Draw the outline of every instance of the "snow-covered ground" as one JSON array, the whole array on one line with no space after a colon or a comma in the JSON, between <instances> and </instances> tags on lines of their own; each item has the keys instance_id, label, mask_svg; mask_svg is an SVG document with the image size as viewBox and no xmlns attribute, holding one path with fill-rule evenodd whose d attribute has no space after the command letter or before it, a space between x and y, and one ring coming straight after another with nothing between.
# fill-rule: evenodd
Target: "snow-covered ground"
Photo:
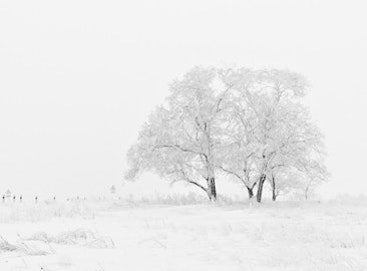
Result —
<instances>
[{"instance_id":1,"label":"snow-covered ground","mask_svg":"<svg viewBox=\"0 0 367 271\"><path fill-rule=\"evenodd\" d=\"M253 203L231 203L180 205L150 205L146 203L130 203L107 201L82 201L78 202L25 204L0 204L0 270L68 270L72 271L173 270L303 270L367 270L367 202L360 203L346 202L309 203L291 202L265 203L261 205Z\"/></svg>"}]
</instances>

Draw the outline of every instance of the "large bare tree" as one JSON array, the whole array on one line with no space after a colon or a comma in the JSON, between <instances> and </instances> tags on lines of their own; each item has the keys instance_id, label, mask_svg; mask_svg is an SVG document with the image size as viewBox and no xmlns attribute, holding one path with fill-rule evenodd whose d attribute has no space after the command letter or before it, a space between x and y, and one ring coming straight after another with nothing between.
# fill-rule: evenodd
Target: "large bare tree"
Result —
<instances>
[{"instance_id":1,"label":"large bare tree","mask_svg":"<svg viewBox=\"0 0 367 271\"><path fill-rule=\"evenodd\" d=\"M225 82L234 88L231 94L230 107L228 111L231 115L231 128L230 155L221 169L226 172L235 176L245 184L251 198L254 184L258 184L256 197L258 202L262 200L263 186L266 180L270 181L273 193L273 201L276 197L276 171L286 172L287 168L290 172L295 169L305 172L309 170L304 166L311 157L321 157L323 153L322 146L322 136L318 129L313 123L307 109L300 101L305 94L308 86L307 82L302 75L284 70L252 70L240 68L242 69L230 69L222 72L225 76ZM251 180L250 174L257 177L257 180ZM318 159L321 164L322 159Z\"/></svg>"},{"instance_id":2,"label":"large bare tree","mask_svg":"<svg viewBox=\"0 0 367 271\"><path fill-rule=\"evenodd\" d=\"M130 167L127 178L135 178L139 172L150 170L171 181L184 181L204 190L210 200L217 200L216 177L218 169L244 184L250 199L254 196L254 189L257 185L256 200L261 203L264 183L269 179L272 189L272 196L274 201L281 187L293 188L287 174L292 177L297 170L304 178L307 190L324 176L322 135L312 121L307 109L301 101L306 92L308 85L304 77L299 74L283 70L218 69L196 67L170 85L170 93L164 105L157 108L141 130L137 143L128 152ZM296 180L293 184L295 188L299 186Z\"/></svg>"},{"instance_id":3,"label":"large bare tree","mask_svg":"<svg viewBox=\"0 0 367 271\"><path fill-rule=\"evenodd\" d=\"M128 152L128 157L131 167L127 177L134 177L139 171L148 170L153 170L172 181L184 181L198 187L206 192L210 200L217 200L215 177L216 165L220 164L217 152L220 148L223 129L223 115L225 108L225 99L231 88L221 82L221 78L216 69L196 67L187 73L182 79L174 81L170 86L170 94L166 101L166 105L157 109L152 115L141 132L137 144Z\"/></svg>"}]
</instances>

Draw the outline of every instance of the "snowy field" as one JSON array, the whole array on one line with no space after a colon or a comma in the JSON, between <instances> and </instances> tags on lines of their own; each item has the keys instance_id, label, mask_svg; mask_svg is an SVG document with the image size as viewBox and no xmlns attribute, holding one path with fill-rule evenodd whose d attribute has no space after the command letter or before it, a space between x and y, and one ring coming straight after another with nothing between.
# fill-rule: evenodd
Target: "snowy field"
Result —
<instances>
[{"instance_id":1,"label":"snowy field","mask_svg":"<svg viewBox=\"0 0 367 271\"><path fill-rule=\"evenodd\" d=\"M0 204L0 270L68 270L72 271L153 270L221 270L225 271L236 270L367 270L367 202L307 202L266 202L261 205L253 203L199 203L186 205L162 204L150 204L142 202L88 201L77 202L25 204Z\"/></svg>"}]
</instances>

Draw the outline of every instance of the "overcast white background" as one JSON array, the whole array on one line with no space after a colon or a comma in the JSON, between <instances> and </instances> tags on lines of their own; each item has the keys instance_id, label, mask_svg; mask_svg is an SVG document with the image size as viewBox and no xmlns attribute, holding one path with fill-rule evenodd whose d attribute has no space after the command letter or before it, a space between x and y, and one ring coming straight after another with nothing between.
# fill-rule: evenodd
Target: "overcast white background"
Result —
<instances>
[{"instance_id":1,"label":"overcast white background","mask_svg":"<svg viewBox=\"0 0 367 271\"><path fill-rule=\"evenodd\" d=\"M332 175L331 183L320 191L326 196L347 192L355 194L364 193L367 187L366 170L367 136L366 120L367 112L366 69L367 57L367 4L363 1L298 1L229 0L143 1L93 1L89 0L39 1L0 0L0 194L8 188L17 193L30 194L89 194L107 190L113 184L122 184L126 149L135 141L140 127L151 110L162 101L168 93L167 84L195 65L237 66L286 68L303 73L313 83L308 100L315 118L324 133L328 151L328 165Z\"/></svg>"}]
</instances>

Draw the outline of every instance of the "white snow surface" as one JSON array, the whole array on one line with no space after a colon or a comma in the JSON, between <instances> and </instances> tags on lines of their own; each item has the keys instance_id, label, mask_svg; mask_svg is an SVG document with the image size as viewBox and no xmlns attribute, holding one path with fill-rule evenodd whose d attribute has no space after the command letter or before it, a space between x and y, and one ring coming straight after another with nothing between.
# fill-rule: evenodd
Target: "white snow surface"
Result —
<instances>
[{"instance_id":1,"label":"white snow surface","mask_svg":"<svg viewBox=\"0 0 367 271\"><path fill-rule=\"evenodd\" d=\"M55 270L83 271L160 270L184 271L191 270L221 270L225 271L254 270L367 270L367 205L365 201L359 203L349 202L266 202L260 205L254 202L234 203L199 203L187 205L136 203L115 200L95 201L86 201L29 204L11 203L0 204L0 270Z\"/></svg>"}]
</instances>

